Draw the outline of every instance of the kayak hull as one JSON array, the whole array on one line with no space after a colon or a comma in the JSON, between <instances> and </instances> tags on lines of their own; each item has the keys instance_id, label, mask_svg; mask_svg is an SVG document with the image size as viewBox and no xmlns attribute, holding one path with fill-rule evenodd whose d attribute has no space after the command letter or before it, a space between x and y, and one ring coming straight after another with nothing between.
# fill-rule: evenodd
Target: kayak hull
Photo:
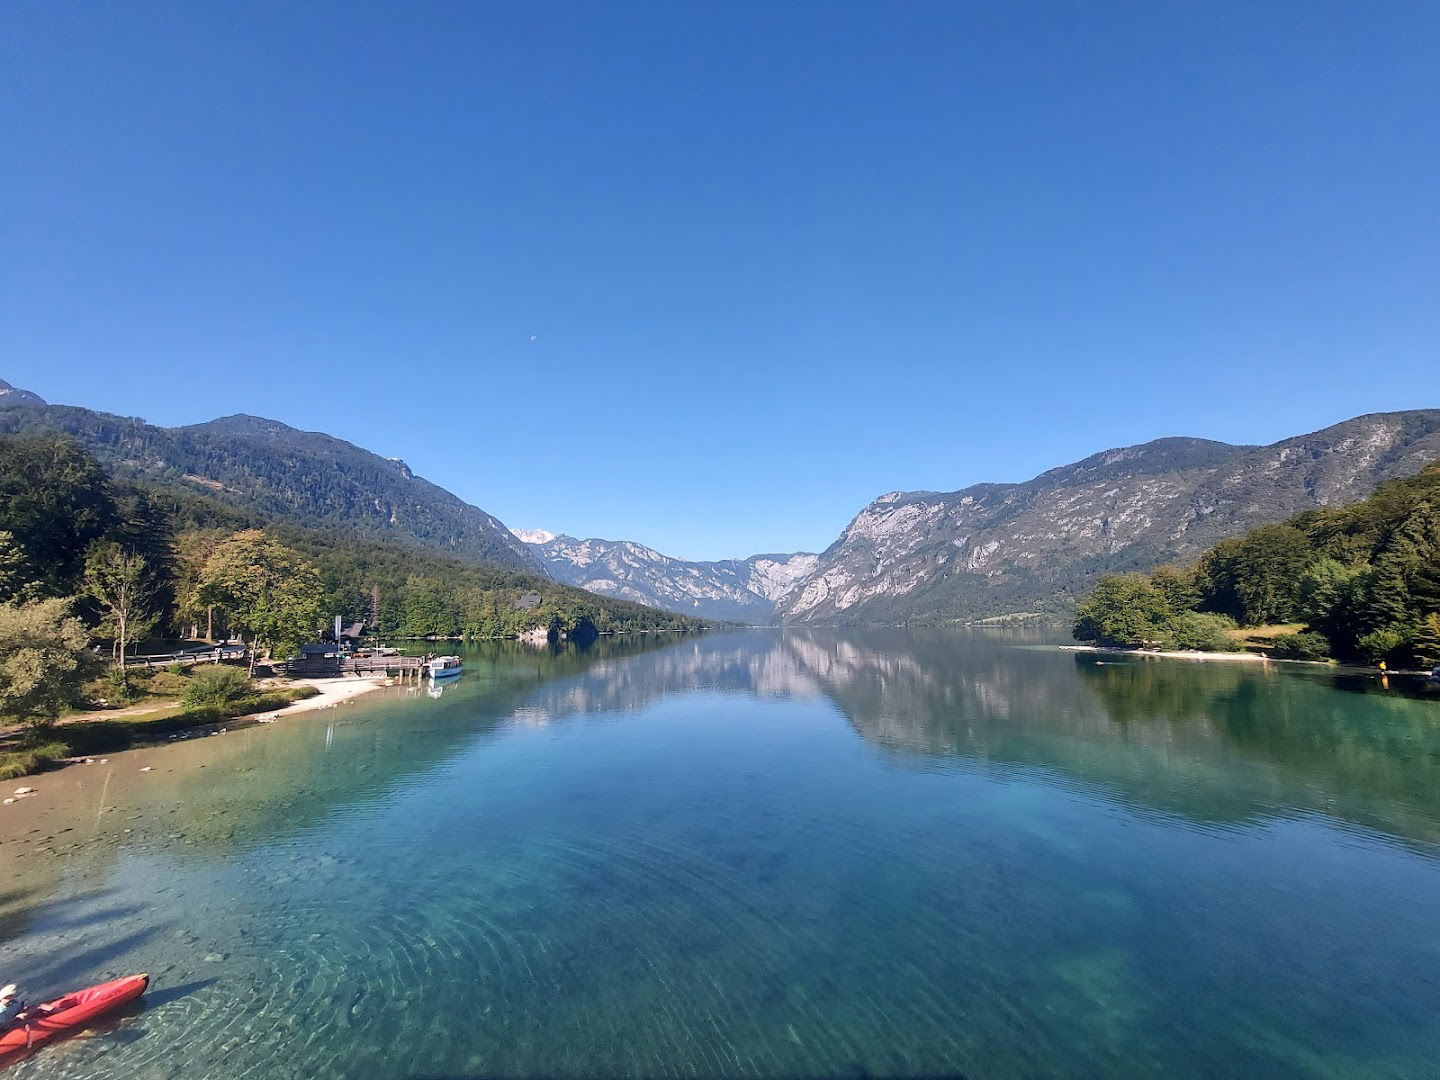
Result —
<instances>
[{"instance_id":1,"label":"kayak hull","mask_svg":"<svg viewBox=\"0 0 1440 1080\"><path fill-rule=\"evenodd\" d=\"M0 1057L32 1048L58 1036L82 1027L97 1018L141 997L149 985L149 974L139 974L100 984L68 994L29 1011L33 1019L10 1029L0 1036Z\"/></svg>"}]
</instances>

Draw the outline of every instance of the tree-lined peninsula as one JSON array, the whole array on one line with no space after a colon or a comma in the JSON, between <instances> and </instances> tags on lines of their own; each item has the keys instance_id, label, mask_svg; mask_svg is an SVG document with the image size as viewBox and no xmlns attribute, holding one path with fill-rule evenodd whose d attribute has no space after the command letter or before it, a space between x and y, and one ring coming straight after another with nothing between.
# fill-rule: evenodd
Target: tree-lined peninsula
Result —
<instances>
[{"instance_id":1,"label":"tree-lined peninsula","mask_svg":"<svg viewBox=\"0 0 1440 1080\"><path fill-rule=\"evenodd\" d=\"M1291 659L1324 659L1427 669L1440 664L1440 462L1412 476L1384 483L1367 499L1347 506L1304 511L1285 521L1221 541L1188 566L1162 566L1151 572L1105 576L1077 608L1074 635L1079 640L1114 646L1208 650L1238 648L1231 629L1284 625L1292 628L1273 637L1273 656Z\"/></svg>"}]
</instances>

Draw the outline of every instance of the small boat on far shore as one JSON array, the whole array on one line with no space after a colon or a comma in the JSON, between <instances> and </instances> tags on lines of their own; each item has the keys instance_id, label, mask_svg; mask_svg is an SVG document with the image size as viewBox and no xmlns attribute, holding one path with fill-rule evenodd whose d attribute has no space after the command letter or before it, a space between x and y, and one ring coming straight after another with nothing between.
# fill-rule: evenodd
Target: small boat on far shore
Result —
<instances>
[{"instance_id":1,"label":"small boat on far shore","mask_svg":"<svg viewBox=\"0 0 1440 1080\"><path fill-rule=\"evenodd\" d=\"M427 661L424 669L431 680L444 679L460 675L463 671L463 660L457 656L438 656Z\"/></svg>"}]
</instances>

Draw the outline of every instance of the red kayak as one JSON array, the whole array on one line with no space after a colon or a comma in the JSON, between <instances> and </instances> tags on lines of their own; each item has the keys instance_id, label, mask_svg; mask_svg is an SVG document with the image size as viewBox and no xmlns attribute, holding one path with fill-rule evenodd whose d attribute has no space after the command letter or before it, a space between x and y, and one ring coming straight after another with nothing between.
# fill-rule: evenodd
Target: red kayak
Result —
<instances>
[{"instance_id":1,"label":"red kayak","mask_svg":"<svg viewBox=\"0 0 1440 1080\"><path fill-rule=\"evenodd\" d=\"M28 1010L29 1020L19 1022L0 1036L0 1056L26 1050L64 1033L83 1026L98 1017L137 999L146 991L149 981L149 974L138 974L83 989Z\"/></svg>"}]
</instances>

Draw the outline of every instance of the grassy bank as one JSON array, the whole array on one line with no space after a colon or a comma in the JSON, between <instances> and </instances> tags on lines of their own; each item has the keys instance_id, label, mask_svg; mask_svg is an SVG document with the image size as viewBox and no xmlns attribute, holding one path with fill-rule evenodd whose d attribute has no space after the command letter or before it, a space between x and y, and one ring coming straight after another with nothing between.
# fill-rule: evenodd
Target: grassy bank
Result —
<instances>
[{"instance_id":1,"label":"grassy bank","mask_svg":"<svg viewBox=\"0 0 1440 1080\"><path fill-rule=\"evenodd\" d=\"M95 720L29 729L11 738L0 752L0 782L43 771L68 759L120 751L137 743L161 738L174 733L280 708L293 702L315 696L318 692L314 686L295 686L246 697L222 706L179 706L112 720Z\"/></svg>"},{"instance_id":2,"label":"grassy bank","mask_svg":"<svg viewBox=\"0 0 1440 1080\"><path fill-rule=\"evenodd\" d=\"M1271 653L1277 648L1277 639L1297 634L1307 629L1304 623L1284 623L1245 628L1238 628L1227 631L1227 636L1245 651L1256 653Z\"/></svg>"}]
</instances>

